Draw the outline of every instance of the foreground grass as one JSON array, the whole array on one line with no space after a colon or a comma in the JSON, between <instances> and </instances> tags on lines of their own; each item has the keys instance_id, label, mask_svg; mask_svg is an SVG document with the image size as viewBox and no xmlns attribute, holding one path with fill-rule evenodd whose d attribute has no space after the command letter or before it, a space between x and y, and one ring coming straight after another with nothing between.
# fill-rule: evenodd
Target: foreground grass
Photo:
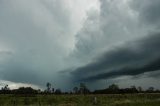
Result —
<instances>
[{"instance_id":1,"label":"foreground grass","mask_svg":"<svg viewBox=\"0 0 160 106\"><path fill-rule=\"evenodd\" d=\"M126 95L116 94L118 95L38 95L30 97L22 95L0 95L0 106L24 106L22 105L31 106L160 106L160 94L124 94ZM95 96L97 97L97 105L93 104L93 100Z\"/></svg>"}]
</instances>

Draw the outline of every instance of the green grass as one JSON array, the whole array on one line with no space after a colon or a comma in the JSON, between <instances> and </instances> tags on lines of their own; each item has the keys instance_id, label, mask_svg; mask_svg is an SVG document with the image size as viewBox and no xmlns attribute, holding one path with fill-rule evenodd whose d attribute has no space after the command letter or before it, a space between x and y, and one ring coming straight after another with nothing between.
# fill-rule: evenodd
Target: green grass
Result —
<instances>
[{"instance_id":1,"label":"green grass","mask_svg":"<svg viewBox=\"0 0 160 106\"><path fill-rule=\"evenodd\" d=\"M37 95L32 97L27 97L20 95L0 95L0 106L25 106L23 105L29 106L160 106L160 94L126 94L124 95L119 94L115 95ZM97 104L95 105L93 103L93 98L96 96L97 98Z\"/></svg>"}]
</instances>

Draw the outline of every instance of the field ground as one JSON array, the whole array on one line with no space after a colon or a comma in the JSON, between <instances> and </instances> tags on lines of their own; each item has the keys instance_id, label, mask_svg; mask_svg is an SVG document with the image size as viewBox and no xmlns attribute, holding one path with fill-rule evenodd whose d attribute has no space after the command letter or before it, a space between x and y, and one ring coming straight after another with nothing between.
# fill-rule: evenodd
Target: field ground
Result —
<instances>
[{"instance_id":1,"label":"field ground","mask_svg":"<svg viewBox=\"0 0 160 106\"><path fill-rule=\"evenodd\" d=\"M0 98L0 106L38 106L160 106L160 94L122 94L113 95L108 94L104 95L41 95L32 96L16 95L2 95L1 93ZM94 97L96 96L97 100L97 104L94 104Z\"/></svg>"}]
</instances>

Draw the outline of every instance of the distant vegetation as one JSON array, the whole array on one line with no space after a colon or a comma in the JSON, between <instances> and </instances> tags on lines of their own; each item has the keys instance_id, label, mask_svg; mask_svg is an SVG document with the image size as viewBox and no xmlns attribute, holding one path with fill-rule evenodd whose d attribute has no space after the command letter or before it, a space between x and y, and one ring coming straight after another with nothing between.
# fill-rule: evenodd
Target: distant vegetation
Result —
<instances>
[{"instance_id":1,"label":"distant vegetation","mask_svg":"<svg viewBox=\"0 0 160 106\"><path fill-rule=\"evenodd\" d=\"M89 90L85 84L86 83L80 83L79 87L75 87L69 92L64 92L60 90L62 89L57 89L53 88L51 84L48 81L46 84L46 89L44 91L39 89L37 90L34 89L30 87L19 87L21 88L11 90L8 86L9 85L5 85L5 86L1 88L0 93L1 94L125 94L130 93L128 94L133 93L160 93L160 90L156 89L153 88L155 87L150 87L146 90L142 90L144 89L141 87L132 86L128 88L119 88L119 86L115 84L110 85L108 88L99 90L91 91Z\"/></svg>"}]
</instances>

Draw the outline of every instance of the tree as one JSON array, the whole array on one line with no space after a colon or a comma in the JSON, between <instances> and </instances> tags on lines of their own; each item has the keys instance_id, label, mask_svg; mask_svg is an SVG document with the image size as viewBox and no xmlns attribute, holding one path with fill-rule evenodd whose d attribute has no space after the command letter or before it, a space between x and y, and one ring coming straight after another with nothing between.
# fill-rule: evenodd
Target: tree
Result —
<instances>
[{"instance_id":1,"label":"tree","mask_svg":"<svg viewBox=\"0 0 160 106\"><path fill-rule=\"evenodd\" d=\"M109 86L107 90L106 88L106 92L109 93L118 93L119 91L119 86L115 84L113 84Z\"/></svg>"},{"instance_id":2,"label":"tree","mask_svg":"<svg viewBox=\"0 0 160 106\"><path fill-rule=\"evenodd\" d=\"M38 90L36 90L30 87L21 87L19 88L14 90L14 93L17 94L37 94L38 92Z\"/></svg>"},{"instance_id":3,"label":"tree","mask_svg":"<svg viewBox=\"0 0 160 106\"><path fill-rule=\"evenodd\" d=\"M62 94L61 89L56 89L55 92L55 94L61 94L61 92Z\"/></svg>"},{"instance_id":4,"label":"tree","mask_svg":"<svg viewBox=\"0 0 160 106\"><path fill-rule=\"evenodd\" d=\"M47 92L50 93L51 91L51 85L48 81L46 85L47 89Z\"/></svg>"},{"instance_id":5,"label":"tree","mask_svg":"<svg viewBox=\"0 0 160 106\"><path fill-rule=\"evenodd\" d=\"M79 89L81 94L85 93L84 92L84 90L86 87L84 83L80 83L80 89Z\"/></svg>"},{"instance_id":6,"label":"tree","mask_svg":"<svg viewBox=\"0 0 160 106\"><path fill-rule=\"evenodd\" d=\"M53 94L55 89L53 88L52 88L52 92Z\"/></svg>"},{"instance_id":7,"label":"tree","mask_svg":"<svg viewBox=\"0 0 160 106\"><path fill-rule=\"evenodd\" d=\"M108 89L113 90L119 90L119 89L118 85L114 84L110 85Z\"/></svg>"},{"instance_id":8,"label":"tree","mask_svg":"<svg viewBox=\"0 0 160 106\"><path fill-rule=\"evenodd\" d=\"M7 84L6 86L5 84L5 86L1 88L1 92L5 94L6 94L10 93L10 89Z\"/></svg>"},{"instance_id":9,"label":"tree","mask_svg":"<svg viewBox=\"0 0 160 106\"><path fill-rule=\"evenodd\" d=\"M86 87L85 83L80 83L80 87L79 91L81 94L85 94L90 92L88 88Z\"/></svg>"},{"instance_id":10,"label":"tree","mask_svg":"<svg viewBox=\"0 0 160 106\"><path fill-rule=\"evenodd\" d=\"M76 95L78 92L78 87L74 87L73 90L73 91Z\"/></svg>"},{"instance_id":11,"label":"tree","mask_svg":"<svg viewBox=\"0 0 160 106\"><path fill-rule=\"evenodd\" d=\"M143 92L142 87L138 86L140 87L137 88L139 92L142 92L142 90Z\"/></svg>"},{"instance_id":12,"label":"tree","mask_svg":"<svg viewBox=\"0 0 160 106\"><path fill-rule=\"evenodd\" d=\"M131 93L138 93L138 91L136 87L137 86L132 85L134 86L131 86Z\"/></svg>"},{"instance_id":13,"label":"tree","mask_svg":"<svg viewBox=\"0 0 160 106\"><path fill-rule=\"evenodd\" d=\"M3 89L4 90L9 90L9 89L8 85L5 85Z\"/></svg>"},{"instance_id":14,"label":"tree","mask_svg":"<svg viewBox=\"0 0 160 106\"><path fill-rule=\"evenodd\" d=\"M147 91L148 92L154 92L154 87L149 87Z\"/></svg>"}]
</instances>

